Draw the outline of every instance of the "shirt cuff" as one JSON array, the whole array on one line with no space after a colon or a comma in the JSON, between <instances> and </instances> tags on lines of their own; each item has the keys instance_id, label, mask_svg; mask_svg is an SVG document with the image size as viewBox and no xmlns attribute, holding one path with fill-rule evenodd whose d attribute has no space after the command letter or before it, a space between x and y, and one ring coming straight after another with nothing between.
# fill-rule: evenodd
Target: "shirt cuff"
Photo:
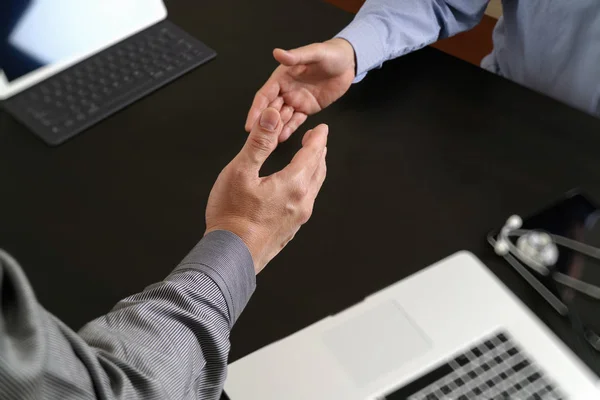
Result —
<instances>
[{"instance_id":1,"label":"shirt cuff","mask_svg":"<svg viewBox=\"0 0 600 400\"><path fill-rule=\"evenodd\" d=\"M226 301L232 326L238 318L248 302L256 287L256 279L253 259L247 247L239 237L231 232L222 230L211 232L205 236L183 260L174 272L184 269L195 269L211 278L221 290Z\"/></svg>"},{"instance_id":2,"label":"shirt cuff","mask_svg":"<svg viewBox=\"0 0 600 400\"><path fill-rule=\"evenodd\" d=\"M376 28L371 24L361 19L356 19L334 37L347 40L353 47L355 52L357 69L356 74L355 83L361 81L371 69L381 66L385 60L385 50L382 41Z\"/></svg>"}]
</instances>

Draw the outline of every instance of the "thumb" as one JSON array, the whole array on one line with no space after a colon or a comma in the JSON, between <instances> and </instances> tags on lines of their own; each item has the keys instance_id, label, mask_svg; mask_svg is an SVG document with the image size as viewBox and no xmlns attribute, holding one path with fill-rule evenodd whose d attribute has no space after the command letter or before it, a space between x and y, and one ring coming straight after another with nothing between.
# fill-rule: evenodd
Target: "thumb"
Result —
<instances>
[{"instance_id":1,"label":"thumb","mask_svg":"<svg viewBox=\"0 0 600 400\"><path fill-rule=\"evenodd\" d=\"M246 163L253 169L258 171L269 156L275 149L278 143L278 138L281 132L283 125L278 111L273 108L267 108L262 113L248 136L247 140L239 155L242 161Z\"/></svg>"},{"instance_id":2,"label":"thumb","mask_svg":"<svg viewBox=\"0 0 600 400\"><path fill-rule=\"evenodd\" d=\"M273 53L275 59L282 64L286 66L291 66L315 63L322 61L324 57L324 48L322 43L314 43L306 46L291 50L275 49Z\"/></svg>"}]
</instances>

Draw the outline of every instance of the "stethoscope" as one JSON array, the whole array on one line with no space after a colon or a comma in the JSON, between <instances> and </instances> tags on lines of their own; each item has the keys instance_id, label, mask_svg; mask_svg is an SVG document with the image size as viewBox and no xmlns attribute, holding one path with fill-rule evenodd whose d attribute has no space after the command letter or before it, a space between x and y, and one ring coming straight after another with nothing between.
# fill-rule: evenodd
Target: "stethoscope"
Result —
<instances>
[{"instance_id":1,"label":"stethoscope","mask_svg":"<svg viewBox=\"0 0 600 400\"><path fill-rule=\"evenodd\" d=\"M555 265L559 256L559 245L600 261L600 249L566 237L537 230L522 229L522 218L516 214L508 219L498 235L494 248L496 254L505 257L513 256L526 266L543 276L552 277L556 282L561 284L596 300L600 300L600 287L583 281L557 271L553 271L551 267ZM586 339L596 350L600 352L600 336L590 329L583 327ZM516 238L516 246L510 238Z\"/></svg>"}]
</instances>

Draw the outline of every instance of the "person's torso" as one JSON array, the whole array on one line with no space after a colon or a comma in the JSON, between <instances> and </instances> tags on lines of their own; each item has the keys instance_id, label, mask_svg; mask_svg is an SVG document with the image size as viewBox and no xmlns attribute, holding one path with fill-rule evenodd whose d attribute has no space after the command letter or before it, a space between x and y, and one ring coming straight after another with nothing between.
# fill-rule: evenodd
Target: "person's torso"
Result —
<instances>
[{"instance_id":1,"label":"person's torso","mask_svg":"<svg viewBox=\"0 0 600 400\"><path fill-rule=\"evenodd\" d=\"M494 32L494 52L482 62L483 66L519 83L593 114L600 115L600 0L503 0L504 15L499 21Z\"/></svg>"}]
</instances>

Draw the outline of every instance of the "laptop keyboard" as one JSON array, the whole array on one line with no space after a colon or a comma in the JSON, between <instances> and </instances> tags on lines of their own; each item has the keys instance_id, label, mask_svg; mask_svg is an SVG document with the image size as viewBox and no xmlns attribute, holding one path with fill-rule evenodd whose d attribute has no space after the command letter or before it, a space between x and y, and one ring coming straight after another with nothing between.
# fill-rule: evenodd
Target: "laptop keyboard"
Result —
<instances>
[{"instance_id":1,"label":"laptop keyboard","mask_svg":"<svg viewBox=\"0 0 600 400\"><path fill-rule=\"evenodd\" d=\"M217 53L170 22L165 20L54 76L11 98L5 102L6 109L49 144L58 144L80 132L185 73L213 58Z\"/></svg>"},{"instance_id":2,"label":"laptop keyboard","mask_svg":"<svg viewBox=\"0 0 600 400\"><path fill-rule=\"evenodd\" d=\"M543 372L514 342L506 333L499 333L483 340L475 346L433 371L411 383L385 396L384 400L396 400L400 399L417 400L460 400L483 399L503 400L508 399L528 400L532 399L554 400L567 399L556 386Z\"/></svg>"}]
</instances>

